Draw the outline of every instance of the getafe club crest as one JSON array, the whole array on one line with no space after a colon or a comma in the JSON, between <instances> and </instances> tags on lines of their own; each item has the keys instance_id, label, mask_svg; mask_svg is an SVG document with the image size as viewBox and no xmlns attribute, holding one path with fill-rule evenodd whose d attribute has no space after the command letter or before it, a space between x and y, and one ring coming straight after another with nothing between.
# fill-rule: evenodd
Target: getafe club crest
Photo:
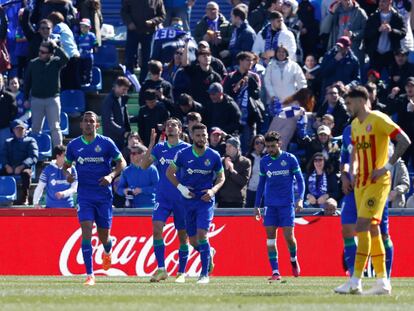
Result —
<instances>
[{"instance_id":1,"label":"getafe club crest","mask_svg":"<svg viewBox=\"0 0 414 311\"><path fill-rule=\"evenodd\" d=\"M102 151L101 147L98 145L97 145L94 150L97 154L98 153Z\"/></svg>"},{"instance_id":2,"label":"getafe club crest","mask_svg":"<svg viewBox=\"0 0 414 311\"><path fill-rule=\"evenodd\" d=\"M207 168L211 163L209 159L208 159L207 158L204 162L204 164Z\"/></svg>"},{"instance_id":3,"label":"getafe club crest","mask_svg":"<svg viewBox=\"0 0 414 311\"><path fill-rule=\"evenodd\" d=\"M284 160L281 161L281 166L286 166L287 164L288 163Z\"/></svg>"}]
</instances>

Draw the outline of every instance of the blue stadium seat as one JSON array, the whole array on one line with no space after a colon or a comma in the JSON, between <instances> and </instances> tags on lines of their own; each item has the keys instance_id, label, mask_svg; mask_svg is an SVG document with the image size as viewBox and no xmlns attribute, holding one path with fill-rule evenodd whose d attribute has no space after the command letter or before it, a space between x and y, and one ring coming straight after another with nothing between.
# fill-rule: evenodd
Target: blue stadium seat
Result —
<instances>
[{"instance_id":1,"label":"blue stadium seat","mask_svg":"<svg viewBox=\"0 0 414 311\"><path fill-rule=\"evenodd\" d=\"M102 74L100 68L94 66L92 70L92 78L91 85L87 87L82 87L82 90L85 92L97 92L101 90L102 90Z\"/></svg>"},{"instance_id":2,"label":"blue stadium seat","mask_svg":"<svg viewBox=\"0 0 414 311\"><path fill-rule=\"evenodd\" d=\"M414 194L414 172L409 172L410 180L410 187L409 191L406 195L406 199L407 198Z\"/></svg>"},{"instance_id":3,"label":"blue stadium seat","mask_svg":"<svg viewBox=\"0 0 414 311\"><path fill-rule=\"evenodd\" d=\"M62 91L60 96L61 100L61 107L62 111L66 113L70 116L78 116L83 112L85 111L85 95L83 91L81 90L66 90Z\"/></svg>"},{"instance_id":4,"label":"blue stadium seat","mask_svg":"<svg viewBox=\"0 0 414 311\"><path fill-rule=\"evenodd\" d=\"M37 142L39 150L39 160L45 160L51 157L52 155L52 143L51 138L48 134L44 133L35 134L30 132L30 136L34 138Z\"/></svg>"},{"instance_id":5,"label":"blue stadium seat","mask_svg":"<svg viewBox=\"0 0 414 311\"><path fill-rule=\"evenodd\" d=\"M0 203L12 203L17 197L17 192L16 181L13 177L9 176L1 176L0 179Z\"/></svg>"},{"instance_id":6,"label":"blue stadium seat","mask_svg":"<svg viewBox=\"0 0 414 311\"><path fill-rule=\"evenodd\" d=\"M102 43L104 44L100 47L99 47L98 51L95 55L94 61L95 65L103 69L111 69L119 66L118 57L118 53L115 45Z\"/></svg>"},{"instance_id":7,"label":"blue stadium seat","mask_svg":"<svg viewBox=\"0 0 414 311\"><path fill-rule=\"evenodd\" d=\"M60 116L60 123L61 131L63 135L68 135L69 133L69 121L68 116L65 112L61 111ZM46 118L44 124L42 131L44 133L45 133L49 134L50 132L49 126Z\"/></svg>"}]
</instances>

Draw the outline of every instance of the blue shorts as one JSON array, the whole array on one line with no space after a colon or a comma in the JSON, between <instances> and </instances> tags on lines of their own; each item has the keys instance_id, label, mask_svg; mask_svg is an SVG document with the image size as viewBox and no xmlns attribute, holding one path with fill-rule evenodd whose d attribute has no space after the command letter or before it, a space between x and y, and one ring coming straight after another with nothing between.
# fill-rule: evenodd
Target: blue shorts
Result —
<instances>
[{"instance_id":1,"label":"blue shorts","mask_svg":"<svg viewBox=\"0 0 414 311\"><path fill-rule=\"evenodd\" d=\"M354 191L343 197L341 204L341 225L350 224L356 224L357 218L357 210ZM389 225L388 204L388 200L385 206L380 225L381 235L389 235Z\"/></svg>"},{"instance_id":2,"label":"blue shorts","mask_svg":"<svg viewBox=\"0 0 414 311\"><path fill-rule=\"evenodd\" d=\"M209 230L214 214L214 200L210 202L205 202L201 200L195 199L189 199L182 198L180 201L185 209L186 217L186 230L189 237L195 236L197 233L197 229Z\"/></svg>"},{"instance_id":3,"label":"blue shorts","mask_svg":"<svg viewBox=\"0 0 414 311\"><path fill-rule=\"evenodd\" d=\"M165 223L170 215L173 214L174 218L174 223L176 230L181 230L186 229L185 222L185 209L179 197L172 197L171 199L161 198L156 203L153 211L152 220L155 221L160 221Z\"/></svg>"},{"instance_id":4,"label":"blue shorts","mask_svg":"<svg viewBox=\"0 0 414 311\"><path fill-rule=\"evenodd\" d=\"M264 209L264 223L263 223L265 227L269 226L282 227L294 227L295 209L293 205L289 206L265 206Z\"/></svg>"},{"instance_id":5,"label":"blue shorts","mask_svg":"<svg viewBox=\"0 0 414 311\"><path fill-rule=\"evenodd\" d=\"M79 222L88 221L94 221L98 228L110 229L112 224L112 200L97 200L87 199L89 200L78 198L78 216Z\"/></svg>"}]
</instances>

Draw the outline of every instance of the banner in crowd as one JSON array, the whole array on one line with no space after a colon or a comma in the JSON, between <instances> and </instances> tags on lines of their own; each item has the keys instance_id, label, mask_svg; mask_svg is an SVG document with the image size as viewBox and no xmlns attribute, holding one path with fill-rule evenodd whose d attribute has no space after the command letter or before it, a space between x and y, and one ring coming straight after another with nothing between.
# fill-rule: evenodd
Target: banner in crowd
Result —
<instances>
[{"instance_id":1,"label":"banner in crowd","mask_svg":"<svg viewBox=\"0 0 414 311\"><path fill-rule=\"evenodd\" d=\"M52 213L43 209L43 216L24 216L0 215L0 223L2 242L0 249L0 275L79 275L85 273L81 249L81 232L77 219L72 211ZM211 245L216 251L214 276L265 276L271 274L267 256L265 232L262 223L251 216L220 216L214 218L209 237ZM93 257L94 268L97 274L124 276L150 276L158 269L152 247L153 243L151 217L137 216L118 216L114 217L112 234L114 244L112 257L113 265L107 272L102 269L102 256L103 248L98 239L95 227L92 243L94 248ZM339 217L324 217L310 216L296 219L295 233L298 241L298 254L303 276L345 276L342 257L343 247ZM395 256L393 276L414 276L414 266L410 264L414 258L414 249L411 245L414 238L414 217L393 216L390 220L391 234L395 248ZM169 274L175 275L178 268L178 238L172 222L165 225L166 265ZM281 274L287 276L291 275L289 256L282 232L279 232L278 247ZM191 248L187 269L190 276L197 276L201 269L199 253Z\"/></svg>"}]
</instances>

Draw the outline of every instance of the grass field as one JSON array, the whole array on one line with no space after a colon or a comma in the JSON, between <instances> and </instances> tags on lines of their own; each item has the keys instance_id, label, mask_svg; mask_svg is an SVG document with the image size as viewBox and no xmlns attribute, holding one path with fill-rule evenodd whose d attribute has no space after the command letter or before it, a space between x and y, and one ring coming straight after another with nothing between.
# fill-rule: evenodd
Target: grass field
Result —
<instances>
[{"instance_id":1,"label":"grass field","mask_svg":"<svg viewBox=\"0 0 414 311\"><path fill-rule=\"evenodd\" d=\"M17 310L29 311L38 310L72 310L76 311L87 310L113 310L117 311L132 310L162 310L166 311L175 310L190 311L207 310L247 310L251 311L262 310L291 310L328 310L332 311L345 310L414 310L414 279L393 279L393 295L386 297L350 296L342 296L334 294L332 289L343 282L346 278L285 278L286 283L268 284L265 278L212 278L209 285L195 285L195 279L189 279L186 284L174 284L172 277L164 283L150 284L146 278L98 277L96 286L88 288L82 286L83 277L0 277L0 311ZM366 286L372 284L373 280L367 280Z\"/></svg>"}]
</instances>

